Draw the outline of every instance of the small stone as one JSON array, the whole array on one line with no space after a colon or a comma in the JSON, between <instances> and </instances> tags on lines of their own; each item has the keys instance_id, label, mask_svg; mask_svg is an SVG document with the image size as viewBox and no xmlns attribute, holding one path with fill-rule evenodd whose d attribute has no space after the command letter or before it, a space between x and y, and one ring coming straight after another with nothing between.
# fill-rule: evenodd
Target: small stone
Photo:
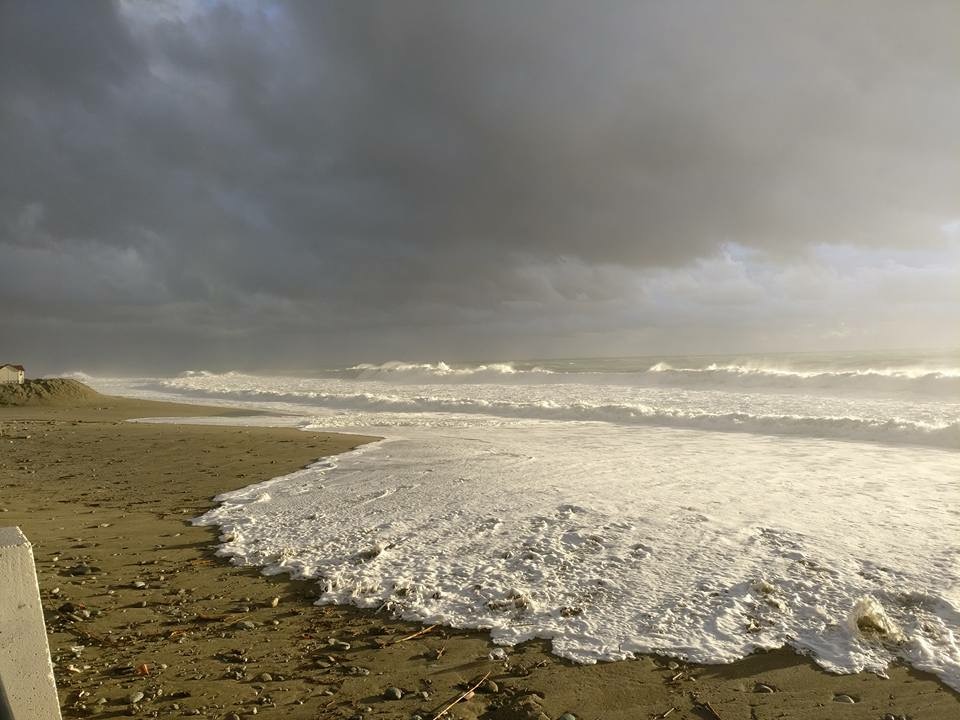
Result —
<instances>
[{"instance_id":1,"label":"small stone","mask_svg":"<svg viewBox=\"0 0 960 720\"><path fill-rule=\"evenodd\" d=\"M403 691L396 687L388 687L385 691L383 697L387 700L400 700L403 696Z\"/></svg>"},{"instance_id":2,"label":"small stone","mask_svg":"<svg viewBox=\"0 0 960 720\"><path fill-rule=\"evenodd\" d=\"M568 712L562 715L557 719L559 720L577 720L576 716L573 714Z\"/></svg>"},{"instance_id":3,"label":"small stone","mask_svg":"<svg viewBox=\"0 0 960 720\"><path fill-rule=\"evenodd\" d=\"M885 715L884 713L882 720L897 720L896 716L890 713L886 713Z\"/></svg>"},{"instance_id":4,"label":"small stone","mask_svg":"<svg viewBox=\"0 0 960 720\"><path fill-rule=\"evenodd\" d=\"M251 630L257 628L257 623L253 621L247 620L239 623L239 625L245 629Z\"/></svg>"},{"instance_id":5,"label":"small stone","mask_svg":"<svg viewBox=\"0 0 960 720\"><path fill-rule=\"evenodd\" d=\"M483 684L480 689L484 692L494 694L499 693L500 689L498 685L495 681L488 679Z\"/></svg>"},{"instance_id":6,"label":"small stone","mask_svg":"<svg viewBox=\"0 0 960 720\"><path fill-rule=\"evenodd\" d=\"M763 683L756 683L754 690L755 693L772 693L776 692L775 689L770 686Z\"/></svg>"},{"instance_id":7,"label":"small stone","mask_svg":"<svg viewBox=\"0 0 960 720\"><path fill-rule=\"evenodd\" d=\"M833 701L835 702L849 704L855 704L857 701L852 697L846 694L839 694L834 696Z\"/></svg>"},{"instance_id":8,"label":"small stone","mask_svg":"<svg viewBox=\"0 0 960 720\"><path fill-rule=\"evenodd\" d=\"M135 704L141 701L145 696L143 692L134 692L129 695L127 699L130 704Z\"/></svg>"},{"instance_id":9,"label":"small stone","mask_svg":"<svg viewBox=\"0 0 960 720\"><path fill-rule=\"evenodd\" d=\"M269 602L269 606L274 608L278 606L280 601L280 597L273 597Z\"/></svg>"},{"instance_id":10,"label":"small stone","mask_svg":"<svg viewBox=\"0 0 960 720\"><path fill-rule=\"evenodd\" d=\"M136 589L144 589L148 586L145 582L141 581L135 581L132 583L132 587Z\"/></svg>"},{"instance_id":11,"label":"small stone","mask_svg":"<svg viewBox=\"0 0 960 720\"><path fill-rule=\"evenodd\" d=\"M256 680L260 682L272 682L273 678L271 674L266 672L263 672L256 677Z\"/></svg>"},{"instance_id":12,"label":"small stone","mask_svg":"<svg viewBox=\"0 0 960 720\"><path fill-rule=\"evenodd\" d=\"M677 662L673 661L669 661L667 665L668 669L673 671L678 670L680 666Z\"/></svg>"},{"instance_id":13,"label":"small stone","mask_svg":"<svg viewBox=\"0 0 960 720\"><path fill-rule=\"evenodd\" d=\"M230 712L232 713L228 713L225 717L224 720L241 720L240 716L236 713Z\"/></svg>"}]
</instances>

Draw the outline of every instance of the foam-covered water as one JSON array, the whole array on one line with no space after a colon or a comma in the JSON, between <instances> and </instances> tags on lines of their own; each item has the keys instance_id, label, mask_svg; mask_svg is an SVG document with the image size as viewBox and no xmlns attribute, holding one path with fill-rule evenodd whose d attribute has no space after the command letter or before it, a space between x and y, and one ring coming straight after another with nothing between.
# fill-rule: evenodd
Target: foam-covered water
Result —
<instances>
[{"instance_id":1,"label":"foam-covered water","mask_svg":"<svg viewBox=\"0 0 960 720\"><path fill-rule=\"evenodd\" d=\"M317 578L325 590L322 601L390 608L410 619L489 629L497 642L512 643L531 637L551 638L556 653L582 661L625 658L636 652L663 652L703 662L728 662L757 649L792 645L832 671L882 670L896 657L933 672L960 690L960 398L958 362L944 355L830 357L632 359L485 364L391 363L280 377L190 372L175 378L89 379L101 391L262 407L297 414L281 420L311 429L350 429L384 436L385 440L304 470L219 497L220 505L199 520L223 527L223 553L274 572Z\"/></svg>"}]
</instances>

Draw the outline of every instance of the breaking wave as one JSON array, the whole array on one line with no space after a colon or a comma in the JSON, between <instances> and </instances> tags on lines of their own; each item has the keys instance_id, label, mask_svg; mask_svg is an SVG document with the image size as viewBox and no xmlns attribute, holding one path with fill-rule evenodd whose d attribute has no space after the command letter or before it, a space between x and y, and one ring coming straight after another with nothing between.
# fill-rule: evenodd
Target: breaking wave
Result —
<instances>
[{"instance_id":1,"label":"breaking wave","mask_svg":"<svg viewBox=\"0 0 960 720\"><path fill-rule=\"evenodd\" d=\"M511 376L526 377L532 376L553 375L552 371L536 367L527 369L518 369L511 362L484 364L469 366L452 366L442 361L435 363L411 363L394 361L381 364L360 363L341 371L343 375L361 379L388 380L406 382L440 381L467 382L482 382L486 380L502 382Z\"/></svg>"},{"instance_id":2,"label":"breaking wave","mask_svg":"<svg viewBox=\"0 0 960 720\"><path fill-rule=\"evenodd\" d=\"M662 384L686 386L730 387L735 389L754 388L774 388L788 390L872 391L960 396L960 369L932 369L920 367L888 368L868 368L845 370L808 370L784 369L773 367L711 364L701 368L679 368L660 362L650 367L644 375L662 377Z\"/></svg>"},{"instance_id":3,"label":"breaking wave","mask_svg":"<svg viewBox=\"0 0 960 720\"><path fill-rule=\"evenodd\" d=\"M512 362L467 365L449 364L445 362L423 363L394 361L380 364L364 363L320 373L324 377L412 384L434 383L453 384L599 384L644 387L671 387L735 391L748 390L790 392L897 394L960 398L960 368L913 366L891 367L859 367L844 369L804 369L761 364L713 362L694 367L680 366L664 361L631 368L600 367L596 364L571 362L555 367Z\"/></svg>"}]
</instances>

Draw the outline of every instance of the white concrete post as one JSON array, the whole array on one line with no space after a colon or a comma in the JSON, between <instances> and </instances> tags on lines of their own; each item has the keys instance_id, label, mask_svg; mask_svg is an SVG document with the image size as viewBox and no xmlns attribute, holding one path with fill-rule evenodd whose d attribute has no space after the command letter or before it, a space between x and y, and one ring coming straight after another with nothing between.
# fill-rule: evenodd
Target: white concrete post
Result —
<instances>
[{"instance_id":1,"label":"white concrete post","mask_svg":"<svg viewBox=\"0 0 960 720\"><path fill-rule=\"evenodd\" d=\"M0 702L6 701L7 708L0 708L0 713L9 712L13 720L61 720L59 703L47 641L45 626L31 545L18 527L0 528Z\"/></svg>"}]
</instances>

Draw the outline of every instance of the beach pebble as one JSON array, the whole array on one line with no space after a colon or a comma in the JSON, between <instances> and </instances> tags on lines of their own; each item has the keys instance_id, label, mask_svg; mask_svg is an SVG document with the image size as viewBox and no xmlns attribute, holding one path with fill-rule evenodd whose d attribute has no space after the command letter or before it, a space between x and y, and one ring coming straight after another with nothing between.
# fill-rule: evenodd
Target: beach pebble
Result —
<instances>
[{"instance_id":1,"label":"beach pebble","mask_svg":"<svg viewBox=\"0 0 960 720\"><path fill-rule=\"evenodd\" d=\"M132 587L138 589L144 589L148 586L145 582L141 581L135 581L132 583Z\"/></svg>"},{"instance_id":2,"label":"beach pebble","mask_svg":"<svg viewBox=\"0 0 960 720\"><path fill-rule=\"evenodd\" d=\"M127 699L129 703L134 704L139 702L145 697L143 692L134 692L129 695Z\"/></svg>"},{"instance_id":3,"label":"beach pebble","mask_svg":"<svg viewBox=\"0 0 960 720\"><path fill-rule=\"evenodd\" d=\"M671 661L667 663L667 667L668 669L673 671L678 670L680 666L677 662L673 661Z\"/></svg>"},{"instance_id":4,"label":"beach pebble","mask_svg":"<svg viewBox=\"0 0 960 720\"><path fill-rule=\"evenodd\" d=\"M396 687L388 687L384 692L383 697L387 700L400 700L403 696L402 690Z\"/></svg>"},{"instance_id":5,"label":"beach pebble","mask_svg":"<svg viewBox=\"0 0 960 720\"><path fill-rule=\"evenodd\" d=\"M559 720L577 720L576 716L573 714L568 712L562 715L557 719Z\"/></svg>"},{"instance_id":6,"label":"beach pebble","mask_svg":"<svg viewBox=\"0 0 960 720\"><path fill-rule=\"evenodd\" d=\"M500 689L498 685L495 681L488 679L482 684L481 689L483 692L495 694L495 693L499 693Z\"/></svg>"},{"instance_id":7,"label":"beach pebble","mask_svg":"<svg viewBox=\"0 0 960 720\"><path fill-rule=\"evenodd\" d=\"M775 689L770 686L763 683L757 683L754 689L754 692L759 693L774 693Z\"/></svg>"},{"instance_id":8,"label":"beach pebble","mask_svg":"<svg viewBox=\"0 0 960 720\"><path fill-rule=\"evenodd\" d=\"M849 704L855 704L857 701L852 697L846 694L839 694L834 696L833 701L835 702Z\"/></svg>"},{"instance_id":9,"label":"beach pebble","mask_svg":"<svg viewBox=\"0 0 960 720\"><path fill-rule=\"evenodd\" d=\"M245 629L251 630L257 628L257 623L253 621L247 620L239 623L239 625Z\"/></svg>"},{"instance_id":10,"label":"beach pebble","mask_svg":"<svg viewBox=\"0 0 960 720\"><path fill-rule=\"evenodd\" d=\"M280 597L273 597L269 602L269 606L274 608L278 606L280 601Z\"/></svg>"},{"instance_id":11,"label":"beach pebble","mask_svg":"<svg viewBox=\"0 0 960 720\"><path fill-rule=\"evenodd\" d=\"M271 674L266 672L263 672L256 677L256 680L260 682L272 682L273 678Z\"/></svg>"},{"instance_id":12,"label":"beach pebble","mask_svg":"<svg viewBox=\"0 0 960 720\"><path fill-rule=\"evenodd\" d=\"M241 720L240 716L236 713L230 712L232 713L228 713L225 717L224 720Z\"/></svg>"},{"instance_id":13,"label":"beach pebble","mask_svg":"<svg viewBox=\"0 0 960 720\"><path fill-rule=\"evenodd\" d=\"M488 656L490 660L497 661L503 661L507 660L507 655L506 651L502 648L496 648L490 652Z\"/></svg>"}]
</instances>

